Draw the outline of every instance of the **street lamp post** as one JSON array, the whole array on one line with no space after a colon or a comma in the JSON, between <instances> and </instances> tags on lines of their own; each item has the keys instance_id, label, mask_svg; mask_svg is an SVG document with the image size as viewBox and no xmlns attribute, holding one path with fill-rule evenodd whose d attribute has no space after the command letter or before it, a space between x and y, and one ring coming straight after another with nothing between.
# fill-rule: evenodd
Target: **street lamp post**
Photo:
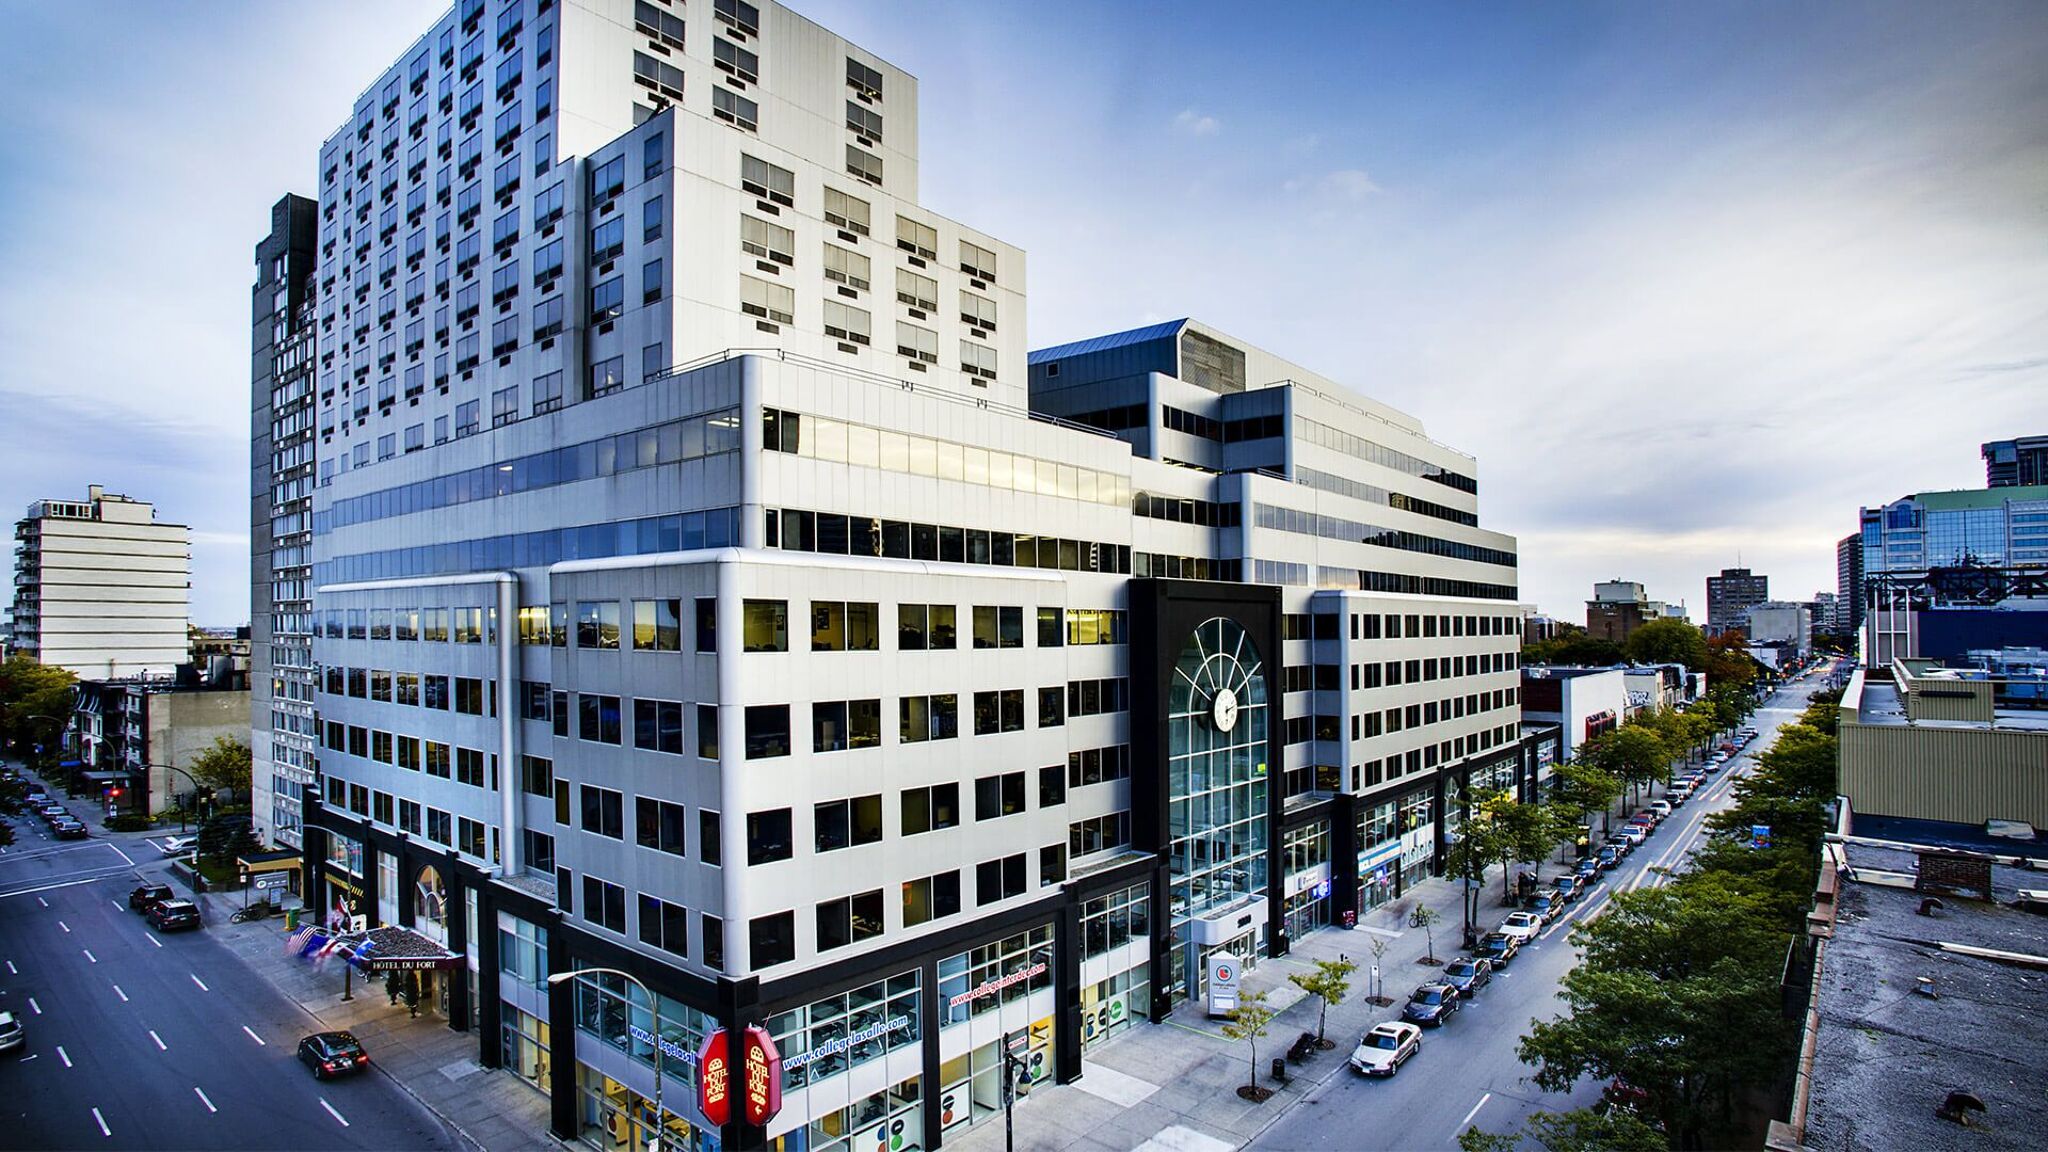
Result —
<instances>
[{"instance_id":1,"label":"street lamp post","mask_svg":"<svg viewBox=\"0 0 2048 1152\"><path fill-rule=\"evenodd\" d=\"M662 1028L659 997L643 980L625 971L608 967L587 967L549 975L546 982L551 986L579 976L594 974L611 974L632 982L646 994L649 1000L653 1023L654 1095L653 1099L656 1130L654 1146L659 1152L666 1152L669 1147L667 1137L668 1132L663 1105L663 1053L661 1048Z\"/></svg>"},{"instance_id":2,"label":"street lamp post","mask_svg":"<svg viewBox=\"0 0 2048 1152\"><path fill-rule=\"evenodd\" d=\"M145 763L145 771L161 768L168 772L173 772L187 779L192 785L195 801L199 798L202 788L198 781L188 772L170 765L158 765ZM185 831L186 817L186 807L180 802L179 807L181 833Z\"/></svg>"}]
</instances>

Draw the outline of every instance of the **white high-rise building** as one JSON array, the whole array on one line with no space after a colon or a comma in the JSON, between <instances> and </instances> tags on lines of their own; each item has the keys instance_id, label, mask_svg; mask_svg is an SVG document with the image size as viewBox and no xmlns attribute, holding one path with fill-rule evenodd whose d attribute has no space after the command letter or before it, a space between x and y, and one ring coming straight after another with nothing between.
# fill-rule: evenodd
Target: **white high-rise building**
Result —
<instances>
[{"instance_id":1,"label":"white high-rise building","mask_svg":"<svg viewBox=\"0 0 2048 1152\"><path fill-rule=\"evenodd\" d=\"M83 677L106 679L136 676L167 676L188 659L189 533L187 526L156 521L153 504L110 493L93 484L84 500L43 500L32 503L16 526L15 592L12 607L13 647L47 665L64 667Z\"/></svg>"},{"instance_id":2,"label":"white high-rise building","mask_svg":"<svg viewBox=\"0 0 2048 1152\"><path fill-rule=\"evenodd\" d=\"M371 88L320 154L317 444L311 547L319 780L303 811L308 901L427 935L453 957L428 979L430 1006L480 1033L478 1053L551 1093L555 1134L608 1146L650 1115L657 1057L676 1147L859 1147L883 1130L926 1149L997 1111L1004 1041L1019 1035L1031 1077L1072 1080L1087 1048L1203 992L1210 959L1273 956L1293 939L1395 895L1439 864L1469 794L1537 785L1521 769L1515 541L1479 527L1475 461L1426 437L1418 421L1201 324L1183 320L1025 354L1023 254L916 203L916 80L784 8L729 0L463 1ZM752 1028L780 1050L783 1107L764 1123L699 1107L699 1054L719 1036L738 1065ZM637 984L614 974L543 980L585 966L625 971L662 996L658 1024Z\"/></svg>"}]
</instances>

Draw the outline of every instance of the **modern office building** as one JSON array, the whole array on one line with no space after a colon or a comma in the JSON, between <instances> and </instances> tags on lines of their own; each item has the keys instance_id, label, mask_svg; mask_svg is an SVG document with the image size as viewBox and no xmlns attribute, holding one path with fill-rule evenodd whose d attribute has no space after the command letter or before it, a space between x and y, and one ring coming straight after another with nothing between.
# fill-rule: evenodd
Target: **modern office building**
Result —
<instances>
[{"instance_id":1,"label":"modern office building","mask_svg":"<svg viewBox=\"0 0 2048 1152\"><path fill-rule=\"evenodd\" d=\"M1918 493L1860 512L1863 569L1867 575L1959 567L2048 569L2048 485L2035 485Z\"/></svg>"},{"instance_id":2,"label":"modern office building","mask_svg":"<svg viewBox=\"0 0 2048 1152\"><path fill-rule=\"evenodd\" d=\"M598 2L462 1L370 88L321 152L317 276L317 464L312 543L320 786L305 797L308 902L412 930L449 950L426 1002L479 1037L479 1056L551 1094L555 1134L601 1145L648 1140L657 1059L674 1147L940 1147L951 1130L996 1116L1008 1041L1033 1079L1074 1079L1086 1049L1201 992L1212 957L1255 962L1436 869L1472 791L1515 784L1548 729L1523 737L1514 539L1479 527L1476 466L1405 415L1203 325L1181 320L1025 354L1023 254L917 203L916 79L778 5ZM780 1113L720 1121L700 1107L700 1053L752 1030L780 1052Z\"/></svg>"},{"instance_id":3,"label":"modern office building","mask_svg":"<svg viewBox=\"0 0 2048 1152\"><path fill-rule=\"evenodd\" d=\"M316 283L317 201L288 193L272 207L270 232L255 246L256 281L252 289L251 617L250 744L252 755L252 820L260 839L299 848L303 794L314 784L316 763L313 693L315 681L312 645L311 513L315 468Z\"/></svg>"},{"instance_id":4,"label":"modern office building","mask_svg":"<svg viewBox=\"0 0 2048 1152\"><path fill-rule=\"evenodd\" d=\"M157 522L153 505L90 486L85 500L43 500L32 503L17 525L12 649L89 678L168 676L186 659L190 560L188 529L183 525Z\"/></svg>"},{"instance_id":5,"label":"modern office building","mask_svg":"<svg viewBox=\"0 0 2048 1152\"><path fill-rule=\"evenodd\" d=\"M2048 485L2048 436L2032 436L1982 444L1981 450L1986 468L1986 486L1990 488Z\"/></svg>"},{"instance_id":6,"label":"modern office building","mask_svg":"<svg viewBox=\"0 0 2048 1152\"><path fill-rule=\"evenodd\" d=\"M1726 568L1717 576L1711 576L1706 579L1709 634L1716 635L1741 626L1748 607L1769 600L1767 576L1753 574L1748 568Z\"/></svg>"},{"instance_id":7,"label":"modern office building","mask_svg":"<svg viewBox=\"0 0 2048 1152\"><path fill-rule=\"evenodd\" d=\"M1807 604L1785 601L1767 601L1747 607L1740 624L1752 647L1775 647L1789 649L1793 660L1803 659L1811 654L1813 625L1811 609Z\"/></svg>"}]
</instances>

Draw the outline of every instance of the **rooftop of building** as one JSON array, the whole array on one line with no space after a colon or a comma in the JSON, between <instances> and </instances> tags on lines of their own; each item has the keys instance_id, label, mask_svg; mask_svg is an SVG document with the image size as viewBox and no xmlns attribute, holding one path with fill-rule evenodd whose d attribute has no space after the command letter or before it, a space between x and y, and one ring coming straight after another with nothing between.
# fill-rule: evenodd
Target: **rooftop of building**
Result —
<instances>
[{"instance_id":1,"label":"rooftop of building","mask_svg":"<svg viewBox=\"0 0 2048 1152\"><path fill-rule=\"evenodd\" d=\"M2008 502L2048 501L2048 485L2014 485L2001 487L1938 491L1915 493L1900 498L1896 503L1912 501L1928 511L1946 511L2001 508Z\"/></svg>"},{"instance_id":2,"label":"rooftop of building","mask_svg":"<svg viewBox=\"0 0 2048 1152\"><path fill-rule=\"evenodd\" d=\"M1859 816L1855 832L1909 837L1905 840L1851 838L1844 842L1833 929L1819 971L1815 1001L1818 1021L1803 1144L1812 1148L2032 1149L2048 1126L2048 1097L2039 1090L2043 1066L2048 1066L2048 917L2013 906L2021 890L2048 886L2038 867L2024 867L2008 842L1991 847L1991 901L1944 893L1932 916L1919 914L1926 894L1915 889L1922 848L1961 847L1911 821L1876 822ZM1973 1093L1986 1107L1966 1128L1935 1113L1953 1090Z\"/></svg>"},{"instance_id":3,"label":"rooftop of building","mask_svg":"<svg viewBox=\"0 0 2048 1152\"><path fill-rule=\"evenodd\" d=\"M2036 708L1994 707L1991 721L1959 719L1909 719L1896 682L1888 676L1871 677L1867 671L1858 671L1852 678L1842 700L1843 707L1852 711L1858 724L1869 726L1909 726L1931 729L1969 729L2048 733L2048 710ZM1898 661L1917 677L1948 678L1939 674L1976 671L1949 669L1931 661L1914 659Z\"/></svg>"}]
</instances>

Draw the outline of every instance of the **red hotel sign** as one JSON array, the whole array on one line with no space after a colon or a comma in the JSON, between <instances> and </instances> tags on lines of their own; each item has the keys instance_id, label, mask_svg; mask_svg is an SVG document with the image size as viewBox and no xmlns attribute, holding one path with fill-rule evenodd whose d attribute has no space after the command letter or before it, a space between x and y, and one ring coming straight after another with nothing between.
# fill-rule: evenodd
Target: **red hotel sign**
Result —
<instances>
[{"instance_id":1,"label":"red hotel sign","mask_svg":"<svg viewBox=\"0 0 2048 1152\"><path fill-rule=\"evenodd\" d=\"M742 1045L743 1105L745 1121L750 1125L763 1127L780 1111L782 1104L782 1061L770 1035L760 1025L750 1025L744 1031Z\"/></svg>"},{"instance_id":2,"label":"red hotel sign","mask_svg":"<svg viewBox=\"0 0 2048 1152\"><path fill-rule=\"evenodd\" d=\"M699 1107L709 1124L715 1127L722 1127L728 1122L730 1115L730 1071L726 1030L718 1029L707 1035L698 1055Z\"/></svg>"}]
</instances>

